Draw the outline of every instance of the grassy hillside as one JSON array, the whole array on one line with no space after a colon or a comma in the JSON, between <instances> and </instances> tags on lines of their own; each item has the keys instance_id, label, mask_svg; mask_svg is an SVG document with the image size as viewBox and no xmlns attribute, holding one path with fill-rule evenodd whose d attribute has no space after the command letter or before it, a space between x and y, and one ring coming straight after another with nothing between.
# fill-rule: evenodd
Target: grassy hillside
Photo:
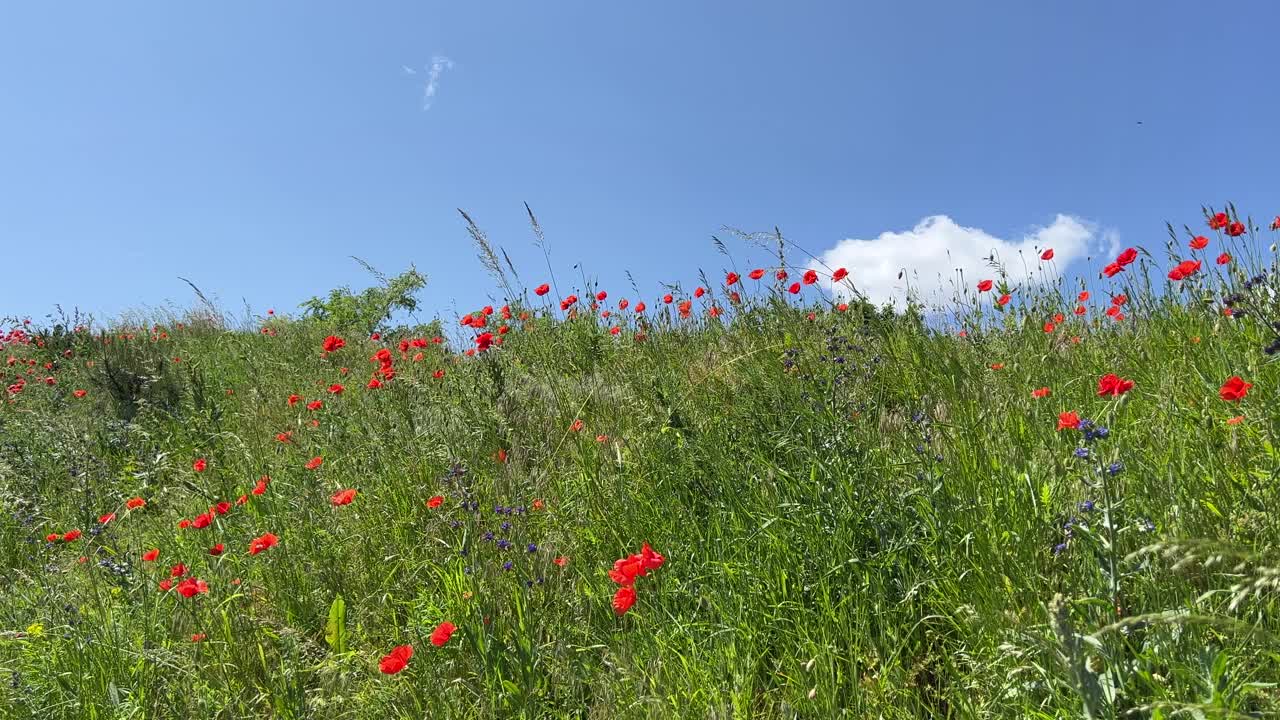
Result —
<instances>
[{"instance_id":1,"label":"grassy hillside","mask_svg":"<svg viewBox=\"0 0 1280 720\"><path fill-rule=\"evenodd\" d=\"M229 330L207 309L134 327L75 328L75 322L22 325L5 337L0 434L0 718L828 717L1100 717L1249 716L1280 711L1280 625L1276 613L1280 413L1275 390L1275 280L1270 230L1251 227L1236 239L1217 227L1201 251L1171 239L1171 259L1146 252L1113 276L1010 287L994 269L990 292L967 280L948 320L834 305L816 286L749 277L661 295L591 300L602 288L578 287L576 303L510 286L480 327L389 328L381 318L416 282L317 301L305 318L263 317L259 329ZM1164 277L1187 257L1203 264L1178 281Z\"/></svg>"}]
</instances>

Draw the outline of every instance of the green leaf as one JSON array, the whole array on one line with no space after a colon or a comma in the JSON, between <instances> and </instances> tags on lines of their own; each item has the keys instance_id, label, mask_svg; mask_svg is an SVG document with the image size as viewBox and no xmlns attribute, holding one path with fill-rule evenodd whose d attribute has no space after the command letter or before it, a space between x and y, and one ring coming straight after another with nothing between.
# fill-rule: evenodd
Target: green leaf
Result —
<instances>
[{"instance_id":1,"label":"green leaf","mask_svg":"<svg viewBox=\"0 0 1280 720\"><path fill-rule=\"evenodd\" d=\"M330 648L337 654L346 654L345 603L341 595L335 597L330 607L326 626L325 639Z\"/></svg>"}]
</instances>

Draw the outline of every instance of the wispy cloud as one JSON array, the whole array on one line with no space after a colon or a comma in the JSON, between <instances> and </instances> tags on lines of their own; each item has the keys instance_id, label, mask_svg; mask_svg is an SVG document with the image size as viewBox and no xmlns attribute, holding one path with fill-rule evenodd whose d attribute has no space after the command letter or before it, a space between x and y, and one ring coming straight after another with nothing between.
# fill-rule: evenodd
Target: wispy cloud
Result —
<instances>
[{"instance_id":1,"label":"wispy cloud","mask_svg":"<svg viewBox=\"0 0 1280 720\"><path fill-rule=\"evenodd\" d=\"M429 110L438 90L440 78L444 71L453 69L454 62L449 58L442 55L437 55L432 58L430 65L425 67L427 75L426 81L423 86L423 110ZM417 73L406 67L410 74L416 75Z\"/></svg>"}]
</instances>

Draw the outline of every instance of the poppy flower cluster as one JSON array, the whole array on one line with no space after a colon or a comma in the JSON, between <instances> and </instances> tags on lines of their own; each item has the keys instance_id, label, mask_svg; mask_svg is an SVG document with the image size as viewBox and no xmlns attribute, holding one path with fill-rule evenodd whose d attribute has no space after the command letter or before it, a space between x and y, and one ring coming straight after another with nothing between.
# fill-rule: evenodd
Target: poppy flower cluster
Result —
<instances>
[{"instance_id":1,"label":"poppy flower cluster","mask_svg":"<svg viewBox=\"0 0 1280 720\"><path fill-rule=\"evenodd\" d=\"M1126 249L1117 256L1114 262L1106 266L1103 271L1104 275L1109 278L1114 276L1124 271L1126 267L1136 261L1138 256L1138 251L1131 247Z\"/></svg>"},{"instance_id":2,"label":"poppy flower cluster","mask_svg":"<svg viewBox=\"0 0 1280 720\"><path fill-rule=\"evenodd\" d=\"M1201 261L1195 260L1184 260L1169 271L1168 276L1170 280L1176 281L1180 281L1193 275L1201 269Z\"/></svg>"},{"instance_id":3,"label":"poppy flower cluster","mask_svg":"<svg viewBox=\"0 0 1280 720\"><path fill-rule=\"evenodd\" d=\"M609 573L610 579L620 586L613 597L612 605L616 614L622 615L631 609L637 598L635 584L636 578L648 576L649 571L659 569L665 562L665 557L653 550L646 541L642 546L641 552L617 560Z\"/></svg>"},{"instance_id":4,"label":"poppy flower cluster","mask_svg":"<svg viewBox=\"0 0 1280 720\"><path fill-rule=\"evenodd\" d=\"M391 652L381 658L378 669L384 674L391 675L397 674L405 669L415 653L411 644L405 644L393 648ZM432 645L438 648L447 644L458 628L451 622L446 621L439 624L430 635L430 641Z\"/></svg>"}]
</instances>

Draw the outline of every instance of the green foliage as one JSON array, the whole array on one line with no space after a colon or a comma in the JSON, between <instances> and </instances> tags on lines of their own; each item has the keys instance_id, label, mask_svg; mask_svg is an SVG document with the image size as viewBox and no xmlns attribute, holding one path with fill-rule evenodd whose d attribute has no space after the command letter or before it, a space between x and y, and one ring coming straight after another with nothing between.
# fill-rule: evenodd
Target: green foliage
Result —
<instances>
[{"instance_id":1,"label":"green foliage","mask_svg":"<svg viewBox=\"0 0 1280 720\"><path fill-rule=\"evenodd\" d=\"M868 306L799 305L776 290L732 304L713 288L687 320L670 305L607 320L585 311L573 319L512 301L513 320L487 319L504 344L470 357L471 335L452 346L431 343L440 325L403 328L371 342L366 325L329 314L252 333L171 324L122 337L60 332L55 342L10 347L17 368L52 366L53 386L33 378L0 409L0 718L844 717L893 718L1263 717L1280 711L1279 541L1280 415L1267 321L1225 318L1218 308L1143 291L1133 270L1095 291L1086 316L1070 315L1078 289L1062 283L1027 289L993 321L986 305L962 309L966 332ZM636 606L617 616L608 569L646 541L667 557L664 567L638 580ZM210 589L190 599L157 589L178 562ZM1229 267L1188 294L1221 296L1259 270ZM368 389L368 358L388 348L396 376ZM1102 439L1057 426L1068 409L1109 429ZM415 653L401 674L379 673L379 658L406 643ZM1113 372L1136 383L1123 397L1098 397L1098 377ZM1221 399L1217 389L1234 374L1254 385L1240 402ZM1116 293L1129 294L1124 322L1101 314ZM319 348L345 326L360 331L327 356ZM459 628L442 648L428 639L444 620ZM272 531L280 545L250 556L249 542ZM80 528L76 542L45 542L44 537ZM1043 320L1061 310L1068 316L1049 334ZM333 494L350 488L359 494L335 507ZM713 321L705 311L713 302L729 310ZM205 513L209 527L177 529Z\"/></svg>"},{"instance_id":2,"label":"green foliage","mask_svg":"<svg viewBox=\"0 0 1280 720\"><path fill-rule=\"evenodd\" d=\"M398 311L414 312L418 307L417 292L426 286L427 278L412 268L392 278L387 278L366 264L366 268L380 280L380 285L368 288L357 294L346 287L332 289L326 298L314 297L304 302L301 306L306 312L306 317L336 328L369 333L377 329Z\"/></svg>"},{"instance_id":3,"label":"green foliage","mask_svg":"<svg viewBox=\"0 0 1280 720\"><path fill-rule=\"evenodd\" d=\"M333 651L339 655L347 653L346 608L342 596L338 594L330 606L325 635L325 641Z\"/></svg>"}]
</instances>

